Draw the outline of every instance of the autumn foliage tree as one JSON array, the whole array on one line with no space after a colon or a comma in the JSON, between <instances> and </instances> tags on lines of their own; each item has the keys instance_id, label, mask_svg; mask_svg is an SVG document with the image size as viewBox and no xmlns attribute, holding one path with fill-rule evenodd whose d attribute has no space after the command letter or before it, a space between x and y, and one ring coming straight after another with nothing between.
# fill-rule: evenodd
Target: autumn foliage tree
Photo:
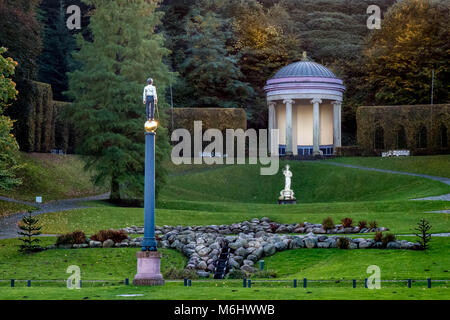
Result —
<instances>
[{"instance_id":1,"label":"autumn foliage tree","mask_svg":"<svg viewBox=\"0 0 450 320\"><path fill-rule=\"evenodd\" d=\"M16 61L9 57L3 57L7 50L3 47L0 47L0 190L8 190L21 183L20 179L16 178L15 174L16 170L20 167L18 163L18 145L14 137L11 132L12 131L13 123L9 117L3 115L3 112L12 100L13 101L18 93L15 82L11 78L17 65Z\"/></svg>"},{"instance_id":2,"label":"autumn foliage tree","mask_svg":"<svg viewBox=\"0 0 450 320\"><path fill-rule=\"evenodd\" d=\"M448 87L450 80L450 22L450 2L446 0L406 0L398 2L390 9L382 23L382 28L373 32L368 41L365 52L367 67L367 77L377 104L422 104L430 102L432 78L432 73L434 69L435 77L434 99L435 103L448 103L450 99L450 91Z\"/></svg>"}]
</instances>

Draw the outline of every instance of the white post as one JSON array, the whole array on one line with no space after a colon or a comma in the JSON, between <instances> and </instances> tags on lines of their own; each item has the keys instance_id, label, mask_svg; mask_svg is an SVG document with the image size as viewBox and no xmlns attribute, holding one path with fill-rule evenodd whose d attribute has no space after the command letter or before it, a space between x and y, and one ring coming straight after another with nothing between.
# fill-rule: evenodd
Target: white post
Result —
<instances>
[{"instance_id":1,"label":"white post","mask_svg":"<svg viewBox=\"0 0 450 320\"><path fill-rule=\"evenodd\" d=\"M333 136L334 152L336 152L336 148L341 147L341 101L336 101L332 102L334 108L333 109Z\"/></svg>"},{"instance_id":2,"label":"white post","mask_svg":"<svg viewBox=\"0 0 450 320\"><path fill-rule=\"evenodd\" d=\"M275 130L275 107L276 103L274 102L269 102L268 113L268 139L269 153L271 149L272 150L273 150L272 145L271 133L274 128ZM277 148L278 150L278 145Z\"/></svg>"},{"instance_id":3,"label":"white post","mask_svg":"<svg viewBox=\"0 0 450 320\"><path fill-rule=\"evenodd\" d=\"M322 101L320 98L315 98L310 101L313 105L313 155L320 155L324 154L320 151L320 115L319 106Z\"/></svg>"},{"instance_id":4,"label":"white post","mask_svg":"<svg viewBox=\"0 0 450 320\"><path fill-rule=\"evenodd\" d=\"M282 102L286 105L286 155L291 155L294 153L293 150L292 128L292 106L295 102L291 99L287 99Z\"/></svg>"}]
</instances>

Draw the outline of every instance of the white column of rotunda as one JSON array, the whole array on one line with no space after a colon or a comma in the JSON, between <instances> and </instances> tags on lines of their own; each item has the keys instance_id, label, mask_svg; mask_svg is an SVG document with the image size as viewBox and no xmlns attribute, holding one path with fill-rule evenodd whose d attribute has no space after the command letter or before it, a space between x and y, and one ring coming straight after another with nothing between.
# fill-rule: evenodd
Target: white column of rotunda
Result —
<instances>
[{"instance_id":1,"label":"white column of rotunda","mask_svg":"<svg viewBox=\"0 0 450 320\"><path fill-rule=\"evenodd\" d=\"M267 96L268 108L268 129L279 129L279 150L281 154L291 155L331 155L341 144L341 109L343 92L345 88L341 80L336 77L331 71L319 64L308 61L301 61L289 65L279 70L272 79L268 79L265 89Z\"/></svg>"}]
</instances>

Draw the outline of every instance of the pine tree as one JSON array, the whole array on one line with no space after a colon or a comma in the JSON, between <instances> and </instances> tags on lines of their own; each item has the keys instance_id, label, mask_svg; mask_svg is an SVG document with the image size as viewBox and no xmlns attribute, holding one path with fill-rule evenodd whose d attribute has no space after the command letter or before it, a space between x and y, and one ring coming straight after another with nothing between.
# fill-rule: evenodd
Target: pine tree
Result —
<instances>
[{"instance_id":1,"label":"pine tree","mask_svg":"<svg viewBox=\"0 0 450 320\"><path fill-rule=\"evenodd\" d=\"M145 108L142 102L142 91L148 77L153 77L158 91L158 108L165 107L164 95L166 86L172 81L173 75L161 60L170 52L163 47L164 41L162 34L156 34L153 29L160 24L162 12L154 12L159 1L137 0L86 0L86 4L94 6L95 10L89 25L92 41L87 41L80 36L77 38L80 51L73 56L82 68L69 74L69 87L68 96L74 101L69 111L71 119L82 136L78 151L85 156L87 168L94 168L96 172L95 182L99 184L107 182L111 184L111 201L119 201L128 198L142 197L144 178L144 136ZM156 185L158 191L163 184L165 173L162 163L168 152L169 147L166 130L160 125L157 133L156 156Z\"/></svg>"},{"instance_id":2,"label":"pine tree","mask_svg":"<svg viewBox=\"0 0 450 320\"><path fill-rule=\"evenodd\" d=\"M226 44L228 39L232 37L230 21L221 17L212 11L208 11L203 15L200 10L196 7L186 21L186 31L185 40L187 44L186 57L185 61L180 66L184 82L181 83L186 89L183 90L183 95L189 97L185 101L184 106L191 107L243 107L246 100L252 95L253 91L249 85L242 81L243 76L237 64L239 56L228 53Z\"/></svg>"},{"instance_id":3,"label":"pine tree","mask_svg":"<svg viewBox=\"0 0 450 320\"><path fill-rule=\"evenodd\" d=\"M20 231L17 233L23 237L18 239L22 241L22 243L20 246L20 251L26 253L30 253L40 251L44 249L39 245L40 239L38 238L32 238L41 234L40 230L42 227L38 225L39 220L31 215L31 211L29 211L29 215L23 217L19 225Z\"/></svg>"},{"instance_id":4,"label":"pine tree","mask_svg":"<svg viewBox=\"0 0 450 320\"><path fill-rule=\"evenodd\" d=\"M38 5L41 0L0 0L0 46L5 46L8 50L8 55L18 62L19 64L15 74L15 79L17 83L22 79L36 79L38 69L38 65L37 61L41 51L42 43L40 35L40 29L36 13Z\"/></svg>"},{"instance_id":5,"label":"pine tree","mask_svg":"<svg viewBox=\"0 0 450 320\"><path fill-rule=\"evenodd\" d=\"M424 250L428 249L429 245L429 243L431 240L431 235L428 231L432 228L429 222L423 218L422 218L415 229L417 232L415 235L419 238L418 241L421 245L422 249Z\"/></svg>"},{"instance_id":6,"label":"pine tree","mask_svg":"<svg viewBox=\"0 0 450 320\"><path fill-rule=\"evenodd\" d=\"M68 5L66 0L43 0L40 7L41 15L41 21L43 25L43 49L39 61L40 66L39 73L39 80L52 85L54 100L64 100L62 93L68 90L68 82L66 73L74 70L75 66L70 53L76 49L76 41L66 25L66 8ZM72 0L69 4L73 4Z\"/></svg>"}]
</instances>

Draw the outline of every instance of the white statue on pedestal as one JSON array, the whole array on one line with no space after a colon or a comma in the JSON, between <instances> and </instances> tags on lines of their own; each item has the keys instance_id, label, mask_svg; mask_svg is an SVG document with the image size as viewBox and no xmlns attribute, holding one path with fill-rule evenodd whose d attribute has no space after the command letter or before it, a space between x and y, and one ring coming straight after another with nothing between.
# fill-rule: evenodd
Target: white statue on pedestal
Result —
<instances>
[{"instance_id":1,"label":"white statue on pedestal","mask_svg":"<svg viewBox=\"0 0 450 320\"><path fill-rule=\"evenodd\" d=\"M293 175L291 171L289 170L290 166L288 165L287 164L284 170L283 169L283 174L285 177L285 185L284 189L280 192L280 196L279 200L295 200L293 190L291 190L291 179Z\"/></svg>"},{"instance_id":2,"label":"white statue on pedestal","mask_svg":"<svg viewBox=\"0 0 450 320\"><path fill-rule=\"evenodd\" d=\"M285 186L284 190L288 191L291 190L291 178L293 175L291 171L288 169L290 168L289 165L286 165L286 169L282 171L285 177Z\"/></svg>"}]
</instances>

